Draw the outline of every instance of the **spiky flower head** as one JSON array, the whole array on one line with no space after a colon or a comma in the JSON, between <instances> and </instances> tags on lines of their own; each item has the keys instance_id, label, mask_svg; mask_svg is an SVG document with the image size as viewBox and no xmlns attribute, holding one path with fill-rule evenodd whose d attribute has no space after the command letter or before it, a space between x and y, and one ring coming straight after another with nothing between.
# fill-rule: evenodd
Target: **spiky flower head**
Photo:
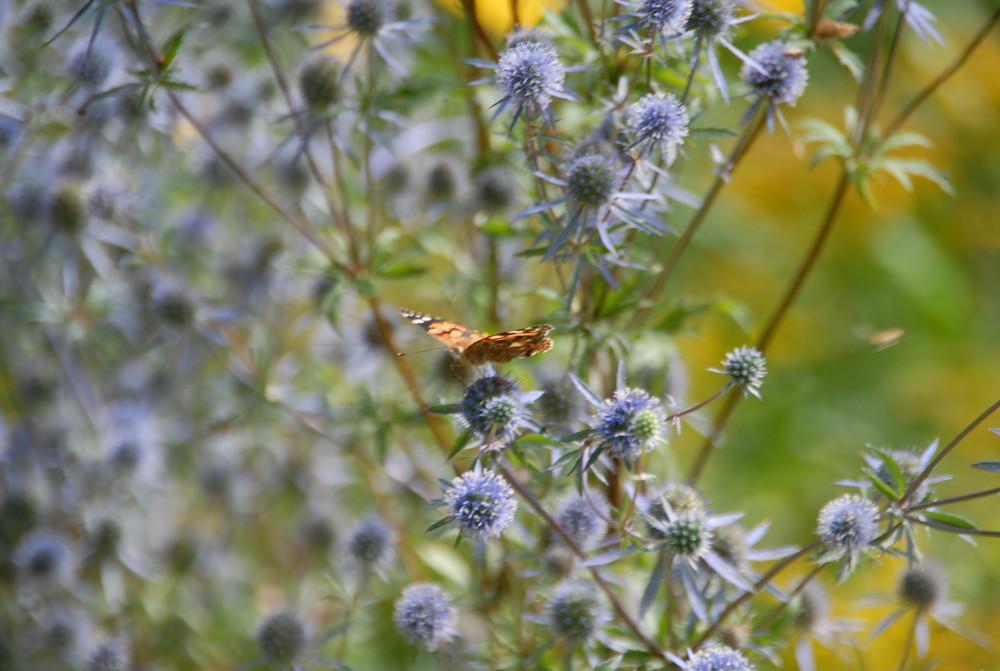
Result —
<instances>
[{"instance_id":1,"label":"spiky flower head","mask_svg":"<svg viewBox=\"0 0 1000 671\"><path fill-rule=\"evenodd\" d=\"M661 36L671 36L676 35L683 31L692 11L692 0L633 0L631 6L641 25L647 28L651 32Z\"/></svg>"},{"instance_id":2,"label":"spiky flower head","mask_svg":"<svg viewBox=\"0 0 1000 671\"><path fill-rule=\"evenodd\" d=\"M766 360L761 352L755 348L743 345L728 353L722 363L723 369L710 369L710 371L725 375L730 378L731 383L741 388L745 395L749 393L760 399L759 388L767 372L766 367Z\"/></svg>"},{"instance_id":3,"label":"spiky flower head","mask_svg":"<svg viewBox=\"0 0 1000 671\"><path fill-rule=\"evenodd\" d=\"M607 516L607 506L591 502L583 496L572 494L562 502L556 515L556 519L561 528L566 531L580 549L587 551L597 546L607 532L607 524L594 507L604 508L600 511Z\"/></svg>"},{"instance_id":4,"label":"spiky flower head","mask_svg":"<svg viewBox=\"0 0 1000 671\"><path fill-rule=\"evenodd\" d=\"M477 541L499 537L513 521L517 506L513 490L507 482L499 475L489 471L473 470L453 479L445 492L444 500L449 512L449 521L457 527L463 537L471 538Z\"/></svg>"},{"instance_id":5,"label":"spiky flower head","mask_svg":"<svg viewBox=\"0 0 1000 671\"><path fill-rule=\"evenodd\" d=\"M548 122L552 119L551 105L552 97L566 97L564 86L566 70L554 48L545 41L527 40L518 42L501 53L498 60L495 82L503 95L499 104L498 113L511 104L515 109L515 116L510 127L523 115L529 121L540 117Z\"/></svg>"},{"instance_id":6,"label":"spiky flower head","mask_svg":"<svg viewBox=\"0 0 1000 671\"><path fill-rule=\"evenodd\" d=\"M570 162L566 171L566 190L568 198L575 208L583 210L598 210L609 203L616 187L617 177L614 164L610 158L599 154L586 154Z\"/></svg>"},{"instance_id":7,"label":"spiky flower head","mask_svg":"<svg viewBox=\"0 0 1000 671\"><path fill-rule=\"evenodd\" d=\"M556 635L576 643L582 642L592 637L606 619L606 613L597 598L594 586L579 582L570 582L557 585L546 607L546 622Z\"/></svg>"},{"instance_id":8,"label":"spiky flower head","mask_svg":"<svg viewBox=\"0 0 1000 671\"><path fill-rule=\"evenodd\" d=\"M793 47L781 40L773 40L756 47L749 56L755 63L744 63L740 74L741 78L758 96L767 98L771 104L783 103L793 107L803 93L808 81L808 73L804 56L801 50Z\"/></svg>"},{"instance_id":9,"label":"spiky flower head","mask_svg":"<svg viewBox=\"0 0 1000 671\"><path fill-rule=\"evenodd\" d=\"M904 572L899 581L898 592L903 601L921 610L930 609L945 599L948 588L947 577L939 565L933 564L920 563L912 565Z\"/></svg>"},{"instance_id":10,"label":"spiky flower head","mask_svg":"<svg viewBox=\"0 0 1000 671\"><path fill-rule=\"evenodd\" d=\"M69 76L79 85L92 89L101 86L111 74L114 57L111 50L99 40L95 41L88 40L71 55L68 67Z\"/></svg>"},{"instance_id":11,"label":"spiky flower head","mask_svg":"<svg viewBox=\"0 0 1000 671\"><path fill-rule=\"evenodd\" d=\"M688 134L689 117L685 106L671 93L660 93L646 95L628 108L627 117L628 131L634 139L633 146L639 147L641 152L647 152L658 146L668 163L672 162L677 150Z\"/></svg>"},{"instance_id":12,"label":"spiky flower head","mask_svg":"<svg viewBox=\"0 0 1000 671\"><path fill-rule=\"evenodd\" d=\"M613 397L605 400L598 410L595 420L594 429L600 446L606 450L609 455L630 463L662 441L666 424L666 414L661 401L650 396L645 390L626 387L615 391Z\"/></svg>"},{"instance_id":13,"label":"spiky flower head","mask_svg":"<svg viewBox=\"0 0 1000 671\"><path fill-rule=\"evenodd\" d=\"M26 535L14 551L14 563L19 566L23 577L46 583L56 583L68 575L72 569L70 551L67 541L62 534L45 528L40 528Z\"/></svg>"},{"instance_id":14,"label":"spiky flower head","mask_svg":"<svg viewBox=\"0 0 1000 671\"><path fill-rule=\"evenodd\" d=\"M130 667L129 653L124 645L116 641L107 641L97 646L91 653L87 660L86 671L127 671Z\"/></svg>"},{"instance_id":15,"label":"spiky flower head","mask_svg":"<svg viewBox=\"0 0 1000 671\"><path fill-rule=\"evenodd\" d=\"M821 510L818 519L818 533L827 549L834 556L847 554L852 556L866 547L879 535L879 512L876 505L856 494L845 494L827 503Z\"/></svg>"},{"instance_id":16,"label":"spiky flower head","mask_svg":"<svg viewBox=\"0 0 1000 671\"><path fill-rule=\"evenodd\" d=\"M754 667L746 657L736 650L725 646L713 646L692 654L687 662L686 671L753 671Z\"/></svg>"},{"instance_id":17,"label":"spiky flower head","mask_svg":"<svg viewBox=\"0 0 1000 671\"><path fill-rule=\"evenodd\" d=\"M456 611L451 599L439 585L425 582L412 584L405 588L399 599L395 602L393 621L398 631L413 643L421 645L430 651L436 650L440 645L449 641L455 635Z\"/></svg>"},{"instance_id":18,"label":"spiky flower head","mask_svg":"<svg viewBox=\"0 0 1000 671\"><path fill-rule=\"evenodd\" d=\"M302 622L295 614L288 612L283 612L268 617L263 623L257 633L257 642L264 659L273 663L286 665L295 662L305 649L307 641L305 628Z\"/></svg>"},{"instance_id":19,"label":"spiky flower head","mask_svg":"<svg viewBox=\"0 0 1000 671\"><path fill-rule=\"evenodd\" d=\"M299 73L298 84L300 93L308 108L314 110L324 110L337 103L340 97L340 86L341 72L339 63L332 57L327 55L320 55L305 63Z\"/></svg>"},{"instance_id":20,"label":"spiky flower head","mask_svg":"<svg viewBox=\"0 0 1000 671\"><path fill-rule=\"evenodd\" d=\"M381 28L394 19L394 3L390 0L350 0L346 9L346 25L351 32L355 33L362 39L370 39L376 36Z\"/></svg>"},{"instance_id":21,"label":"spiky flower head","mask_svg":"<svg viewBox=\"0 0 1000 671\"><path fill-rule=\"evenodd\" d=\"M478 173L475 178L475 185L476 205L481 209L491 214L501 213L510 210L517 197L517 185L510 170L501 166L494 166Z\"/></svg>"},{"instance_id":22,"label":"spiky flower head","mask_svg":"<svg viewBox=\"0 0 1000 671\"><path fill-rule=\"evenodd\" d=\"M714 534L704 518L693 516L682 516L659 524L659 529L662 539L660 546L691 563L701 558L711 549Z\"/></svg>"},{"instance_id":23,"label":"spiky flower head","mask_svg":"<svg viewBox=\"0 0 1000 671\"><path fill-rule=\"evenodd\" d=\"M523 43L538 43L551 46L551 40L548 33L538 28L516 30L506 36L506 47L509 49L517 46Z\"/></svg>"},{"instance_id":24,"label":"spiky flower head","mask_svg":"<svg viewBox=\"0 0 1000 671\"><path fill-rule=\"evenodd\" d=\"M736 5L730 0L694 0L691 12L685 25L686 30L693 33L697 36L705 38L727 38L731 28L736 19Z\"/></svg>"},{"instance_id":25,"label":"spiky flower head","mask_svg":"<svg viewBox=\"0 0 1000 671\"><path fill-rule=\"evenodd\" d=\"M461 404L462 418L478 437L494 446L503 446L518 436L523 429L535 426L526 406L541 396L541 392L523 392L517 382L507 376L493 376L481 377L466 388Z\"/></svg>"},{"instance_id":26,"label":"spiky flower head","mask_svg":"<svg viewBox=\"0 0 1000 671\"><path fill-rule=\"evenodd\" d=\"M365 569L374 569L385 565L391 557L395 540L393 532L384 522L376 518L369 518L359 523L348 536L347 543L348 553L357 565Z\"/></svg>"}]
</instances>

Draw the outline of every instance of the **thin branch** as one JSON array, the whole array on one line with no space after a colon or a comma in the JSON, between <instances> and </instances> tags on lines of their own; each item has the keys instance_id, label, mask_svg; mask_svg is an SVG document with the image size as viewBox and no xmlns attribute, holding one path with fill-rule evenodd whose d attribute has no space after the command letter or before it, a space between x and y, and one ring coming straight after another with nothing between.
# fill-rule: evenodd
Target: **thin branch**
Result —
<instances>
[{"instance_id":1,"label":"thin branch","mask_svg":"<svg viewBox=\"0 0 1000 671\"><path fill-rule=\"evenodd\" d=\"M923 519L908 515L904 515L904 518L914 523L919 524L940 530L955 533L962 535L970 535L992 537L1000 537L1000 531L978 530L973 530L956 527Z\"/></svg>"},{"instance_id":2,"label":"thin branch","mask_svg":"<svg viewBox=\"0 0 1000 671\"><path fill-rule=\"evenodd\" d=\"M940 499L917 505L907 507L905 512L912 512L924 509L946 505L964 501L996 495L1000 493L1000 487L945 499Z\"/></svg>"},{"instance_id":3,"label":"thin branch","mask_svg":"<svg viewBox=\"0 0 1000 671\"><path fill-rule=\"evenodd\" d=\"M1000 407L1000 400L998 400L966 427L933 458L910 485L899 502L900 507L904 506L921 485L943 459L972 431Z\"/></svg>"}]
</instances>

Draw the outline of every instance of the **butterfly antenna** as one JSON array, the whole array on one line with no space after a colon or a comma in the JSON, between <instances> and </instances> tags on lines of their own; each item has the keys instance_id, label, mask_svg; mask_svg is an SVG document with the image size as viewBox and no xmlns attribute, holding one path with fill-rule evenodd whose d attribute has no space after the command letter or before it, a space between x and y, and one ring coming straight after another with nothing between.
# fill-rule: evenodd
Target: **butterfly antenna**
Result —
<instances>
[{"instance_id":1,"label":"butterfly antenna","mask_svg":"<svg viewBox=\"0 0 1000 671\"><path fill-rule=\"evenodd\" d=\"M436 351L444 349L448 349L444 347L434 347L427 349L423 350L419 350L407 352L397 352L396 355L398 357L406 356L410 354L430 352L431 351Z\"/></svg>"}]
</instances>

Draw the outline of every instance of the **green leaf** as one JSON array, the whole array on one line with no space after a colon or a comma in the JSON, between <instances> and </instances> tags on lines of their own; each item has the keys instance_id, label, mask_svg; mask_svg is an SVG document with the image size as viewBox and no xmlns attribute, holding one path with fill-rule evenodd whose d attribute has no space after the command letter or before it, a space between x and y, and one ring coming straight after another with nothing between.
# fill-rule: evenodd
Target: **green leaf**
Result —
<instances>
[{"instance_id":1,"label":"green leaf","mask_svg":"<svg viewBox=\"0 0 1000 671\"><path fill-rule=\"evenodd\" d=\"M884 481L873 472L866 472L865 474L879 492L886 498L893 501L897 501L902 497L902 492L894 490L891 486Z\"/></svg>"},{"instance_id":2,"label":"green leaf","mask_svg":"<svg viewBox=\"0 0 1000 671\"><path fill-rule=\"evenodd\" d=\"M957 530L970 530L975 531L979 529L974 523L967 519L953 514L936 511L924 511L922 514L923 517L944 526L951 527Z\"/></svg>"},{"instance_id":3,"label":"green leaf","mask_svg":"<svg viewBox=\"0 0 1000 671\"><path fill-rule=\"evenodd\" d=\"M1000 461L982 461L980 462L976 462L970 465L971 467L990 472L1000 473Z\"/></svg>"},{"instance_id":4,"label":"green leaf","mask_svg":"<svg viewBox=\"0 0 1000 671\"><path fill-rule=\"evenodd\" d=\"M900 467L893 457L889 453L877 448L870 448L873 453L879 458L886 470L890 479L889 485L896 491L902 493L905 489L907 485L906 478Z\"/></svg>"},{"instance_id":5,"label":"green leaf","mask_svg":"<svg viewBox=\"0 0 1000 671\"><path fill-rule=\"evenodd\" d=\"M425 267L415 262L402 262L394 265L382 268L379 271L382 276L392 278L416 276L426 274L427 271Z\"/></svg>"},{"instance_id":6,"label":"green leaf","mask_svg":"<svg viewBox=\"0 0 1000 671\"><path fill-rule=\"evenodd\" d=\"M737 133L730 129L722 127L705 127L707 128L690 129L688 137L691 138L698 138L703 137L707 138L726 137L733 137L737 135Z\"/></svg>"},{"instance_id":7,"label":"green leaf","mask_svg":"<svg viewBox=\"0 0 1000 671\"><path fill-rule=\"evenodd\" d=\"M592 434L594 431L593 427L573 433L559 440L563 443L576 442L585 438Z\"/></svg>"},{"instance_id":8,"label":"green leaf","mask_svg":"<svg viewBox=\"0 0 1000 671\"><path fill-rule=\"evenodd\" d=\"M458 437L452 446L447 456L447 460L450 460L464 448L471 438L473 431L471 427L469 427L461 434Z\"/></svg>"},{"instance_id":9,"label":"green leaf","mask_svg":"<svg viewBox=\"0 0 1000 671\"><path fill-rule=\"evenodd\" d=\"M424 532L430 532L438 529L443 527L447 525L451 522L450 518L446 517L434 523L427 528Z\"/></svg>"},{"instance_id":10,"label":"green leaf","mask_svg":"<svg viewBox=\"0 0 1000 671\"><path fill-rule=\"evenodd\" d=\"M161 69L164 70L168 69L175 59L184 37L184 28L174 34L167 42L162 49L162 62Z\"/></svg>"}]
</instances>

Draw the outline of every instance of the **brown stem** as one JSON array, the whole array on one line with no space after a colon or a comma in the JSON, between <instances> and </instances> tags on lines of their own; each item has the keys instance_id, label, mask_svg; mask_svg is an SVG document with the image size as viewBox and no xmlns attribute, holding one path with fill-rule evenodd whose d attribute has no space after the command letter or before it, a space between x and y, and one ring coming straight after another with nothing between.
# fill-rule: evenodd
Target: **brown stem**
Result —
<instances>
[{"instance_id":1,"label":"brown stem","mask_svg":"<svg viewBox=\"0 0 1000 671\"><path fill-rule=\"evenodd\" d=\"M940 499L917 505L907 507L906 512L908 513L924 509L946 505L1000 494L1000 487L945 499Z\"/></svg>"},{"instance_id":2,"label":"brown stem","mask_svg":"<svg viewBox=\"0 0 1000 671\"><path fill-rule=\"evenodd\" d=\"M905 519L914 523L919 524L940 530L965 535L971 535L991 537L1000 537L1000 531L978 530L972 530L959 528L908 515L904 515Z\"/></svg>"},{"instance_id":3,"label":"brown stem","mask_svg":"<svg viewBox=\"0 0 1000 671\"><path fill-rule=\"evenodd\" d=\"M764 633L767 629L788 606L794 597L798 595L807 585L810 581L814 578L825 568L825 564L817 564L796 586L787 596L787 599L783 600L763 618L755 628L757 632Z\"/></svg>"},{"instance_id":4,"label":"brown stem","mask_svg":"<svg viewBox=\"0 0 1000 671\"><path fill-rule=\"evenodd\" d=\"M940 74L922 91L913 98L893 120L887 127L883 137L883 141L896 133L899 129L917 109L922 104L962 67L987 36L1000 19L1000 8L998 8L982 28L954 62L950 65Z\"/></svg>"},{"instance_id":5,"label":"brown stem","mask_svg":"<svg viewBox=\"0 0 1000 671\"><path fill-rule=\"evenodd\" d=\"M900 507L904 506L918 488L952 449L958 445L966 436L1000 407L1000 400L998 400L967 426L947 445L939 451L912 483L908 487L899 503Z\"/></svg>"}]
</instances>

